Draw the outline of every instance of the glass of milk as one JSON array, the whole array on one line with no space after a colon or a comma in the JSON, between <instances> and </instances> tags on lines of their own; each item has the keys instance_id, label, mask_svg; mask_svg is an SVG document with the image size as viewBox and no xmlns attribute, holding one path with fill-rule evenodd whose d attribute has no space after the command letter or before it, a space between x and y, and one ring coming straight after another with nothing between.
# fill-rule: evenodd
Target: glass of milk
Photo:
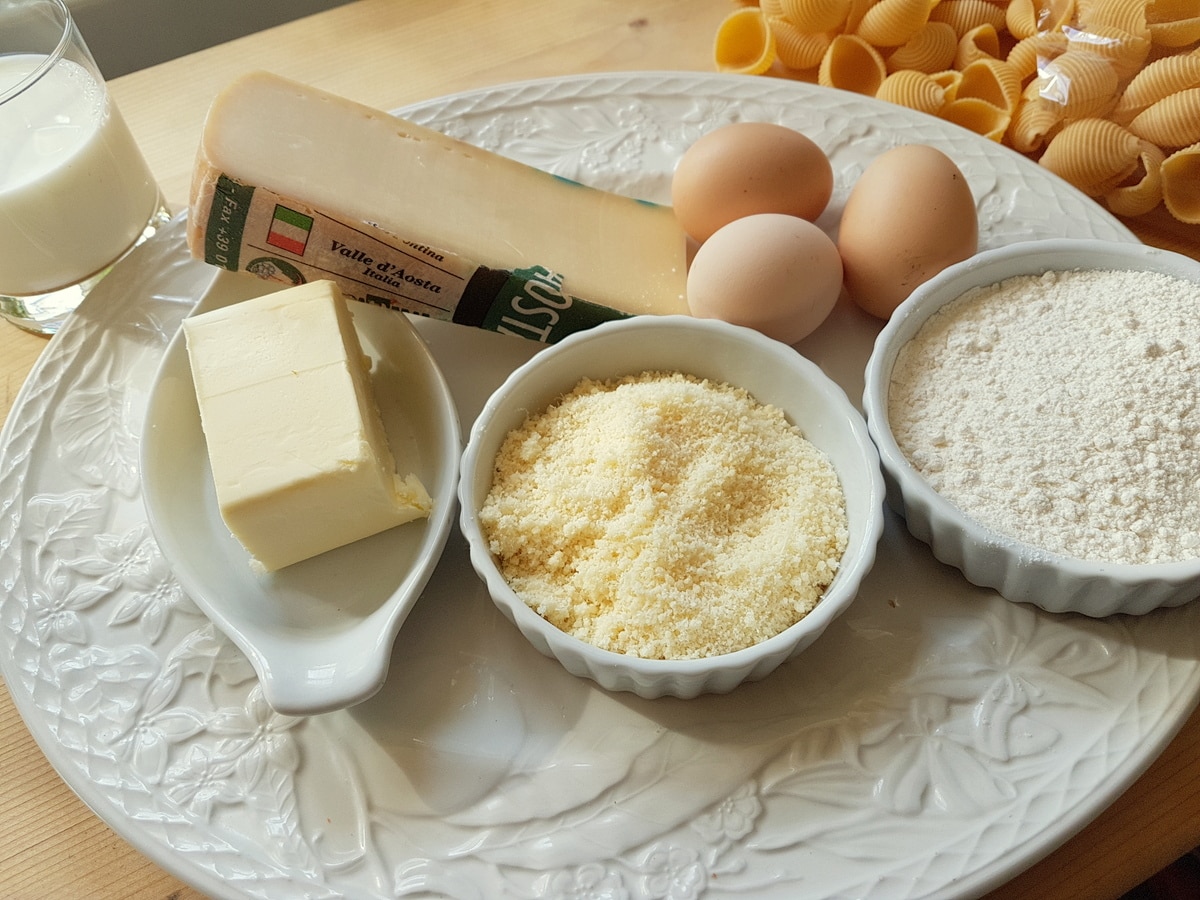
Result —
<instances>
[{"instance_id":1,"label":"glass of milk","mask_svg":"<svg viewBox=\"0 0 1200 900\"><path fill-rule=\"evenodd\" d=\"M169 220L170 215L154 179L127 126L112 101L98 69L62 0L0 0L0 316L29 331L52 335L112 266Z\"/></svg>"}]
</instances>

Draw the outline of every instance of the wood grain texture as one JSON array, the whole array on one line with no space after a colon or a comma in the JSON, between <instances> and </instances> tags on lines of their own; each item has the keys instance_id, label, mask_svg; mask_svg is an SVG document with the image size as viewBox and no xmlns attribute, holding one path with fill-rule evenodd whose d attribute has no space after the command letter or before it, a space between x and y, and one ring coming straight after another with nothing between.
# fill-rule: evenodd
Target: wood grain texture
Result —
<instances>
[{"instance_id":1,"label":"wood grain texture","mask_svg":"<svg viewBox=\"0 0 1200 900\"><path fill-rule=\"evenodd\" d=\"M46 898L89 898L93 900L203 900L204 896L155 865L95 816L53 769L24 724L6 687L0 691L0 830L0 895L9 900L42 900Z\"/></svg>"},{"instance_id":2,"label":"wood grain texture","mask_svg":"<svg viewBox=\"0 0 1200 900\"><path fill-rule=\"evenodd\" d=\"M253 69L266 69L386 109L455 92L537 77L603 71L712 70L711 49L716 26L730 7L730 0L363 0L114 80L113 94L175 211L185 206L197 140L211 99L230 79ZM67 787L38 748L5 690L0 692L0 896L16 899L83 897L99 900L197 900L203 896L158 868L101 822ZM1082 897L1113 900L1200 842L1200 717L1197 713L1136 784L1080 834L991 896L995 900L1041 900ZM0 321L0 420L5 416L46 341ZM1200 226L1182 226L1160 210L1129 224L1144 241L1200 257Z\"/></svg>"}]
</instances>

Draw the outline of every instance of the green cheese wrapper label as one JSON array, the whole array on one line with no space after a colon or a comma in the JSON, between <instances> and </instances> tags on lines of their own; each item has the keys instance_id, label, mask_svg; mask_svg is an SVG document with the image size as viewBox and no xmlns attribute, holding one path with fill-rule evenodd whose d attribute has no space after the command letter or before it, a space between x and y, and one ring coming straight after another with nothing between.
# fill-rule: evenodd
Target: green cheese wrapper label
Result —
<instances>
[{"instance_id":1,"label":"green cheese wrapper label","mask_svg":"<svg viewBox=\"0 0 1200 900\"><path fill-rule=\"evenodd\" d=\"M370 223L343 222L264 188L244 184L220 174L192 210L204 224L202 251L206 262L234 271L245 271L269 280L292 285L320 279L334 280L347 297L413 314L518 336L548 344L608 320L630 318L627 313L574 297L564 290L564 276L537 265L512 271L485 267L455 253L404 240Z\"/></svg>"}]
</instances>

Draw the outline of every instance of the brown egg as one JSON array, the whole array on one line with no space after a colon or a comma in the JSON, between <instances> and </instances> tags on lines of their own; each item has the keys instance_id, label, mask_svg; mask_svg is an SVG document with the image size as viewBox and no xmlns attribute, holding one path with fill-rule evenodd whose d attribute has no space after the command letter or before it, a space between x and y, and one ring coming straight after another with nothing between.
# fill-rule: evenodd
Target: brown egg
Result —
<instances>
[{"instance_id":1,"label":"brown egg","mask_svg":"<svg viewBox=\"0 0 1200 900\"><path fill-rule=\"evenodd\" d=\"M923 145L906 145L889 150L872 162L854 184L842 213L837 244L842 259L848 295L866 312L886 320L911 291L948 266L976 253L978 242L978 224L975 203L965 177L952 160L935 148Z\"/></svg>"},{"instance_id":2,"label":"brown egg","mask_svg":"<svg viewBox=\"0 0 1200 900\"><path fill-rule=\"evenodd\" d=\"M803 134L778 124L745 122L723 126L701 137L682 155L672 178L672 204L682 228L699 243L708 239L716 230L736 219L760 213L779 213L814 221L828 205L833 185L832 166L821 148Z\"/></svg>"},{"instance_id":3,"label":"brown egg","mask_svg":"<svg viewBox=\"0 0 1200 900\"><path fill-rule=\"evenodd\" d=\"M779 214L760 214L739 218L719 229L699 248L688 273L687 296L690 311L697 317L715 318L752 328L785 343L794 344L815 330L832 311L842 288L842 266L835 244L819 227L801 218Z\"/></svg>"}]
</instances>

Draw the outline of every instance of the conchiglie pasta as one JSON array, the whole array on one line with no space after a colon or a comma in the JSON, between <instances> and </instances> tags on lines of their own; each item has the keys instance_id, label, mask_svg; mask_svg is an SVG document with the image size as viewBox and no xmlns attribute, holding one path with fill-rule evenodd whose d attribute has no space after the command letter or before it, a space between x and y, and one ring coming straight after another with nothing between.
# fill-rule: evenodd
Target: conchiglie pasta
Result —
<instances>
[{"instance_id":1,"label":"conchiglie pasta","mask_svg":"<svg viewBox=\"0 0 1200 900\"><path fill-rule=\"evenodd\" d=\"M1200 224L1200 142L1172 153L1161 165L1163 201L1169 212L1180 221L1190 224Z\"/></svg>"},{"instance_id":2,"label":"conchiglie pasta","mask_svg":"<svg viewBox=\"0 0 1200 900\"><path fill-rule=\"evenodd\" d=\"M1149 38L1150 34L1146 15L1147 0L1078 0L1077 13L1077 30L1090 31L1104 26L1117 28L1129 34Z\"/></svg>"},{"instance_id":3,"label":"conchiglie pasta","mask_svg":"<svg viewBox=\"0 0 1200 900\"><path fill-rule=\"evenodd\" d=\"M984 24L972 29L962 36L957 46L954 64L955 68L963 69L973 62L983 59L998 59L1000 55L1000 44L999 35L995 28L989 24Z\"/></svg>"},{"instance_id":4,"label":"conchiglie pasta","mask_svg":"<svg viewBox=\"0 0 1200 900\"><path fill-rule=\"evenodd\" d=\"M1153 44L1168 48L1180 48L1188 46L1200 40L1200 15L1164 22L1152 22L1149 26L1150 38Z\"/></svg>"},{"instance_id":5,"label":"conchiglie pasta","mask_svg":"<svg viewBox=\"0 0 1200 900\"><path fill-rule=\"evenodd\" d=\"M927 74L931 74L947 69L953 64L958 44L958 38L952 27L945 23L927 22L917 34L896 49L886 60L889 72L912 70Z\"/></svg>"},{"instance_id":6,"label":"conchiglie pasta","mask_svg":"<svg viewBox=\"0 0 1200 900\"><path fill-rule=\"evenodd\" d=\"M1191 17L1197 13L1194 0L1145 0L1146 12L1148 21L1168 21Z\"/></svg>"},{"instance_id":7,"label":"conchiglie pasta","mask_svg":"<svg viewBox=\"0 0 1200 900\"><path fill-rule=\"evenodd\" d=\"M781 18L785 15L782 3L782 0L760 0L757 4L760 8L764 17L768 20L775 18Z\"/></svg>"},{"instance_id":8,"label":"conchiglie pasta","mask_svg":"<svg viewBox=\"0 0 1200 900\"><path fill-rule=\"evenodd\" d=\"M1042 67L1040 74L1033 82L1042 98L1061 105L1064 118L1069 120L1105 114L1115 103L1119 83L1117 75L1110 63L1103 58L1087 52L1067 50Z\"/></svg>"},{"instance_id":9,"label":"conchiglie pasta","mask_svg":"<svg viewBox=\"0 0 1200 900\"><path fill-rule=\"evenodd\" d=\"M1142 143L1135 135L1107 119L1089 118L1069 123L1062 128L1047 145L1040 159L1041 165L1092 196L1099 196L1111 190L1134 172L1137 167Z\"/></svg>"},{"instance_id":10,"label":"conchiglie pasta","mask_svg":"<svg viewBox=\"0 0 1200 900\"><path fill-rule=\"evenodd\" d=\"M850 5L850 0L778 0L782 10L782 16L801 32L816 33L827 32L841 27L845 21Z\"/></svg>"},{"instance_id":11,"label":"conchiglie pasta","mask_svg":"<svg viewBox=\"0 0 1200 900\"><path fill-rule=\"evenodd\" d=\"M1067 36L1061 32L1045 32L1023 39L1013 46L1006 57L1007 61L1023 82L1035 75L1040 64L1059 55L1067 49Z\"/></svg>"},{"instance_id":12,"label":"conchiglie pasta","mask_svg":"<svg viewBox=\"0 0 1200 900\"><path fill-rule=\"evenodd\" d=\"M944 22L951 25L960 38L968 32L981 25L989 24L998 31L1005 27L1005 9L1000 5L983 0L941 0L929 14L930 21Z\"/></svg>"},{"instance_id":13,"label":"conchiglie pasta","mask_svg":"<svg viewBox=\"0 0 1200 900\"><path fill-rule=\"evenodd\" d=\"M1011 116L1008 111L978 98L960 97L947 103L941 111L941 118L959 125L991 140L1001 142L1011 123Z\"/></svg>"},{"instance_id":14,"label":"conchiglie pasta","mask_svg":"<svg viewBox=\"0 0 1200 900\"><path fill-rule=\"evenodd\" d=\"M1114 26L1097 25L1085 32L1072 30L1068 36L1068 49L1092 53L1109 61L1121 82L1127 81L1141 69L1148 57L1151 47L1149 38L1128 33Z\"/></svg>"},{"instance_id":15,"label":"conchiglie pasta","mask_svg":"<svg viewBox=\"0 0 1200 900\"><path fill-rule=\"evenodd\" d=\"M960 81L956 96L960 98L973 98L985 101L1009 113L1015 109L1020 98L1022 88L1020 80L1010 65L1006 62L994 59L980 59L962 68Z\"/></svg>"},{"instance_id":16,"label":"conchiglie pasta","mask_svg":"<svg viewBox=\"0 0 1200 900\"><path fill-rule=\"evenodd\" d=\"M931 74L931 79L943 89L945 93L946 101L956 100L959 87L962 81L962 73L956 70L951 69Z\"/></svg>"},{"instance_id":17,"label":"conchiglie pasta","mask_svg":"<svg viewBox=\"0 0 1200 900\"><path fill-rule=\"evenodd\" d=\"M1064 124L1062 105L1045 99L1038 91L1036 82L1031 82L1025 89L1014 113L1006 136L1010 145L1019 152L1030 153L1039 152Z\"/></svg>"},{"instance_id":18,"label":"conchiglie pasta","mask_svg":"<svg viewBox=\"0 0 1200 900\"><path fill-rule=\"evenodd\" d=\"M1129 129L1137 135L1162 147L1181 148L1200 141L1200 88L1193 88L1174 93L1148 107L1136 116L1129 125Z\"/></svg>"},{"instance_id":19,"label":"conchiglie pasta","mask_svg":"<svg viewBox=\"0 0 1200 900\"><path fill-rule=\"evenodd\" d=\"M1183 55L1160 58L1150 63L1129 82L1112 113L1114 121L1126 124L1146 108L1171 94L1190 88L1200 87L1200 55Z\"/></svg>"},{"instance_id":20,"label":"conchiglie pasta","mask_svg":"<svg viewBox=\"0 0 1200 900\"><path fill-rule=\"evenodd\" d=\"M880 0L866 11L856 30L857 36L877 47L898 47L916 35L929 19L930 8L936 0Z\"/></svg>"},{"instance_id":21,"label":"conchiglie pasta","mask_svg":"<svg viewBox=\"0 0 1200 900\"><path fill-rule=\"evenodd\" d=\"M788 20L777 18L770 20L769 24L775 38L777 59L786 67L797 70L806 70L816 68L820 63L832 40L832 36L825 32L810 33L802 31Z\"/></svg>"},{"instance_id":22,"label":"conchiglie pasta","mask_svg":"<svg viewBox=\"0 0 1200 900\"><path fill-rule=\"evenodd\" d=\"M882 83L876 94L876 98L932 115L937 115L946 103L946 90L928 74L909 69L905 69L889 75Z\"/></svg>"},{"instance_id":23,"label":"conchiglie pasta","mask_svg":"<svg viewBox=\"0 0 1200 900\"><path fill-rule=\"evenodd\" d=\"M1133 217L1149 213L1163 201L1163 182L1161 170L1165 155L1159 148L1148 142L1142 141L1139 159L1141 175L1134 180L1133 176L1104 195L1104 201L1111 211L1119 215Z\"/></svg>"},{"instance_id":24,"label":"conchiglie pasta","mask_svg":"<svg viewBox=\"0 0 1200 900\"><path fill-rule=\"evenodd\" d=\"M953 122L1043 163L1120 215L1132 218L1161 206L1182 221L1200 225L1200 0L729 0L744 17L725 19L714 54L722 71L778 74L815 80L822 85L868 95Z\"/></svg>"},{"instance_id":25,"label":"conchiglie pasta","mask_svg":"<svg viewBox=\"0 0 1200 900\"><path fill-rule=\"evenodd\" d=\"M878 50L859 36L841 34L833 39L822 60L818 72L818 83L823 86L842 89L871 96L875 95L887 74L884 61Z\"/></svg>"},{"instance_id":26,"label":"conchiglie pasta","mask_svg":"<svg viewBox=\"0 0 1200 900\"><path fill-rule=\"evenodd\" d=\"M1196 23L1200 17L1200 10L1194 0L1149 0L1146 6L1146 14L1147 22L1152 31L1167 26L1179 26L1177 34L1180 38L1186 33L1194 34L1191 41L1170 45L1166 44L1163 46L1184 46L1193 42L1200 38L1195 32ZM1154 43L1163 43L1156 38Z\"/></svg>"},{"instance_id":27,"label":"conchiglie pasta","mask_svg":"<svg viewBox=\"0 0 1200 900\"><path fill-rule=\"evenodd\" d=\"M1019 41L1041 33L1045 34L1059 32L1063 25L1068 24L1073 18L1075 11L1075 0L1010 0L1005 11L1005 25L1009 33Z\"/></svg>"},{"instance_id":28,"label":"conchiglie pasta","mask_svg":"<svg viewBox=\"0 0 1200 900\"><path fill-rule=\"evenodd\" d=\"M714 43L714 59L718 69L724 72L747 74L761 74L771 67L775 59L775 47L774 38L760 9L752 7L740 7L727 15L720 25Z\"/></svg>"},{"instance_id":29,"label":"conchiglie pasta","mask_svg":"<svg viewBox=\"0 0 1200 900\"><path fill-rule=\"evenodd\" d=\"M847 13L845 22L843 26L843 33L851 34L855 32L866 13L874 4L877 0L851 0Z\"/></svg>"}]
</instances>

